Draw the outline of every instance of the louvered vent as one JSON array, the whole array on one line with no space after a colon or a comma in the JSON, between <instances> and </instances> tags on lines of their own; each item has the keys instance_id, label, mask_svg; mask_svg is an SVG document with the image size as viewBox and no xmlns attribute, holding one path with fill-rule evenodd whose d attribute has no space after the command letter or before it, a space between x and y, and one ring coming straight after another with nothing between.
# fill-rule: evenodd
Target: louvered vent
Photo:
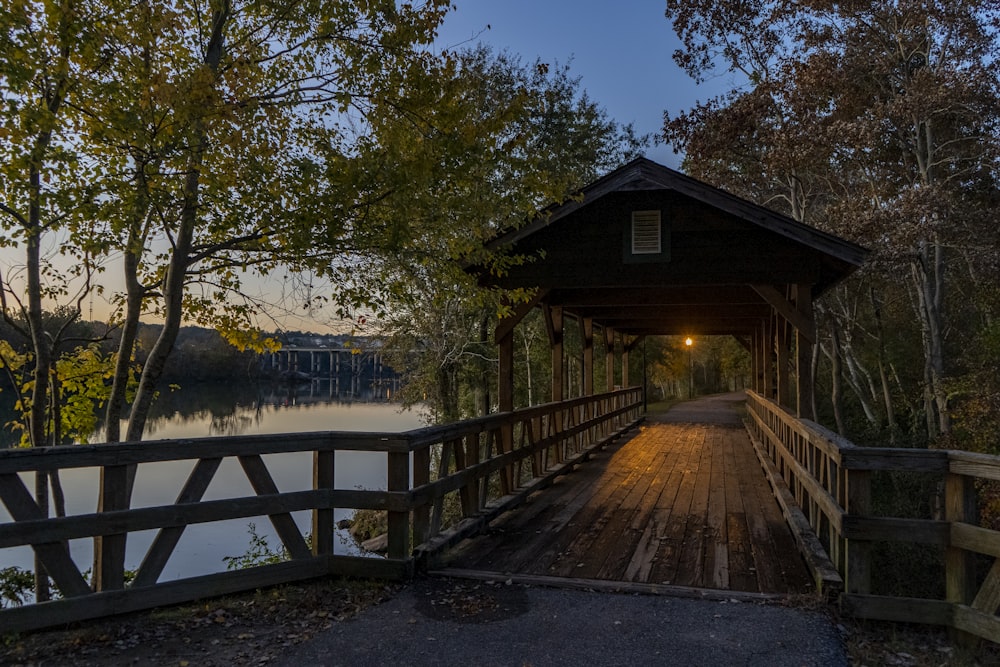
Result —
<instances>
[{"instance_id":1,"label":"louvered vent","mask_svg":"<svg viewBox=\"0 0 1000 667\"><path fill-rule=\"evenodd\" d=\"M650 211L633 211L632 216L632 254L661 254L661 215L659 209Z\"/></svg>"}]
</instances>

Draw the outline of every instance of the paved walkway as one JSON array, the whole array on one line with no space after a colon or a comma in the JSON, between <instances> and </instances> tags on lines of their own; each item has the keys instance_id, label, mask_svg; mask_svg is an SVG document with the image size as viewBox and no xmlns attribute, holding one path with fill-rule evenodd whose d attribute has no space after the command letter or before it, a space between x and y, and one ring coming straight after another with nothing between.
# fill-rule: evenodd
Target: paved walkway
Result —
<instances>
[{"instance_id":1,"label":"paved walkway","mask_svg":"<svg viewBox=\"0 0 1000 667\"><path fill-rule=\"evenodd\" d=\"M367 610L354 620L335 624L331 629L290 651L276 664L288 666L470 666L541 667L664 666L847 667L846 654L836 629L824 614L769 604L708 601L648 595L629 595L440 579L419 579L388 602Z\"/></svg>"},{"instance_id":2,"label":"paved walkway","mask_svg":"<svg viewBox=\"0 0 1000 667\"><path fill-rule=\"evenodd\" d=\"M848 665L843 643L830 619L822 613L737 598L715 600L586 591L523 585L514 581L478 581L423 577L389 600L289 651L277 664L298 667L302 665L488 665L517 667L643 665L838 667ZM740 395L728 394L682 404L660 419L671 422L739 423L732 408L739 406Z\"/></svg>"}]
</instances>

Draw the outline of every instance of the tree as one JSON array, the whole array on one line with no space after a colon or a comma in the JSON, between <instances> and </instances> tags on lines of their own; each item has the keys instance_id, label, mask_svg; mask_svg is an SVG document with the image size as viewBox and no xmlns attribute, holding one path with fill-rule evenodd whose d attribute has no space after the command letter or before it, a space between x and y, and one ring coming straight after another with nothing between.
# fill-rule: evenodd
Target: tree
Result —
<instances>
[{"instance_id":1,"label":"tree","mask_svg":"<svg viewBox=\"0 0 1000 667\"><path fill-rule=\"evenodd\" d=\"M414 5L389 2L361 3L345 0L334 2L255 3L209 2L183 8L144 2L129 7L131 20L122 20L108 76L95 84L100 94L83 102L91 131L90 138L105 164L115 165L113 178L120 186L107 199L107 234L125 256L124 326L108 420L108 440L118 439L116 414L123 405L123 386L140 315L148 311L162 318L164 325L143 366L125 438L139 440L163 369L184 319L221 328L238 345L265 345L255 334L252 319L265 305L243 288L248 271L266 274L280 266L326 271L331 264L343 265L358 244L376 253L389 242L381 235L368 236L359 224L359 181L378 182L359 157L372 150L372 119L408 110L437 71L438 63L421 46L429 42L449 3L439 0ZM319 180L314 153L324 154L340 170L335 180ZM319 210L313 199L333 203L333 210Z\"/></svg>"},{"instance_id":2,"label":"tree","mask_svg":"<svg viewBox=\"0 0 1000 667\"><path fill-rule=\"evenodd\" d=\"M434 143L407 131L407 137L381 143L406 149L400 160L418 160L423 167L405 172L424 176L383 202L379 210L389 221L420 220L423 229L444 229L446 233L414 237L415 244L402 250L408 261L397 261L393 269L395 278L383 291L390 298L392 315L384 320L388 349L418 349L422 355L410 355L410 381L436 389L426 394L435 400L434 410L444 421L460 418L459 397L470 390L486 397L494 363L493 345L489 339L498 315L524 294L498 295L479 288L464 268L474 264L499 273L510 263L530 260L487 252L485 243L501 232L523 224L549 203L561 201L602 172L618 165L639 150L646 140L635 136L630 126L619 125L580 88L580 78L572 76L568 66L552 66L538 61L527 65L506 52L496 54L482 46L452 56L453 75L441 93L453 103L437 109L430 121ZM474 409L482 413L491 407L483 401Z\"/></svg>"},{"instance_id":3,"label":"tree","mask_svg":"<svg viewBox=\"0 0 1000 667\"><path fill-rule=\"evenodd\" d=\"M861 353L848 334L858 313L850 304L863 303L882 387L877 393L888 398L890 362L879 317L884 303L894 300L899 276L906 276L901 294L912 306L911 322L921 343L921 389L926 432L931 439L951 431L948 376L958 373L962 360L954 348L948 349L948 334L969 318L968 306L948 299L971 276L995 264L995 229L983 204L994 196L1000 117L997 101L1000 88L995 69L997 7L991 2L790 2L778 0L749 3L668 2L667 14L685 45L675 58L698 77L717 66L747 76L748 86L665 122L665 136L687 152L685 166L697 176L727 186L800 219L858 240L875 251L870 284L856 279L848 289L864 299L839 293L829 321L841 330L836 342L850 369L860 370ZM871 392L855 381L852 388L860 400ZM886 417L893 416L892 401L884 399Z\"/></svg>"},{"instance_id":4,"label":"tree","mask_svg":"<svg viewBox=\"0 0 1000 667\"><path fill-rule=\"evenodd\" d=\"M31 381L23 384L20 399L26 414L25 434L30 445L58 444L49 412L53 404L50 393L59 380L53 364L69 328L79 319L82 302L91 288L96 259L85 248L65 244L59 252L69 257L64 270L55 263L47 248L60 243L74 226L82 223L92 213L94 166L77 150L80 116L70 103L85 77L107 65L101 55L104 39L96 25L106 16L104 8L69 0L60 4L14 3L0 11L0 92L0 193L1 247L24 249L24 265L0 277L0 303L4 319L31 347L25 362L30 365ZM46 322L45 301L58 303L61 298L68 303L55 317Z\"/></svg>"}]
</instances>

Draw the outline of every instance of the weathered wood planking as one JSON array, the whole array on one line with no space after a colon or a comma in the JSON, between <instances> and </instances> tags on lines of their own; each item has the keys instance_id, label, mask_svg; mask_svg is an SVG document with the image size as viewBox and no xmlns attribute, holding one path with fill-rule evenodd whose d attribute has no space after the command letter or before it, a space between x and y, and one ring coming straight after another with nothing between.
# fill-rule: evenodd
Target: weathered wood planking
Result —
<instances>
[{"instance_id":1,"label":"weathered wood planking","mask_svg":"<svg viewBox=\"0 0 1000 667\"><path fill-rule=\"evenodd\" d=\"M811 590L810 578L761 472L748 437L743 429L691 424L651 424L629 440L609 447L521 508L500 518L488 532L449 554L448 567L516 574L652 584L666 584L781 594Z\"/></svg>"}]
</instances>

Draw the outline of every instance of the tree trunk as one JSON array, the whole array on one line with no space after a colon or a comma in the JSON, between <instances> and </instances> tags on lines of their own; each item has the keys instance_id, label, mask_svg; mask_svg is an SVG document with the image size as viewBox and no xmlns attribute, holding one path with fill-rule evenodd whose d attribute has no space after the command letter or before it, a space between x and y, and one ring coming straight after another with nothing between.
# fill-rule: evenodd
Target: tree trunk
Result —
<instances>
[{"instance_id":1,"label":"tree trunk","mask_svg":"<svg viewBox=\"0 0 1000 667\"><path fill-rule=\"evenodd\" d=\"M896 446L896 418L888 379L884 332L881 313L881 304L876 294L874 286L870 286L869 294L875 321L877 344L877 361L882 394L889 436L890 446Z\"/></svg>"},{"instance_id":2,"label":"tree trunk","mask_svg":"<svg viewBox=\"0 0 1000 667\"><path fill-rule=\"evenodd\" d=\"M940 436L949 434L951 429L947 395L944 384L942 325L943 275L943 248L936 243L922 245L915 261L911 262L911 272L917 296L917 312L921 328L921 335L924 353L924 400L929 440L933 440Z\"/></svg>"},{"instance_id":3,"label":"tree trunk","mask_svg":"<svg viewBox=\"0 0 1000 667\"><path fill-rule=\"evenodd\" d=\"M200 202L200 185L203 156L208 138L203 118L194 121L190 134L191 153L187 167L180 218L169 265L163 286L164 324L159 337L153 346L143 370L130 414L126 438L130 441L141 440L152 402L167 359L173 348L183 317L183 299L186 276L191 261L190 257ZM224 2L213 14L211 35L205 51L205 63L213 73L217 73L224 50L225 40L224 30L230 16L229 2Z\"/></svg>"},{"instance_id":4,"label":"tree trunk","mask_svg":"<svg viewBox=\"0 0 1000 667\"><path fill-rule=\"evenodd\" d=\"M126 312L121 331L121 337L118 348L111 391L106 408L106 442L119 442L121 434L121 420L125 411L127 387L131 376L132 357L135 347L139 327L144 291L137 278L139 265L138 256L131 247L124 253L124 274L126 289ZM130 246L136 241L130 232Z\"/></svg>"},{"instance_id":5,"label":"tree trunk","mask_svg":"<svg viewBox=\"0 0 1000 667\"><path fill-rule=\"evenodd\" d=\"M41 268L41 237L42 233L40 199L41 195L41 173L40 164L32 164L30 176L31 200L29 207L29 226L26 243L26 267L27 309L25 314L30 335L34 357L33 384L29 414L28 435L31 446L45 446L49 401L49 377L52 360L50 344L44 329ZM38 145L48 144L48 137L39 140ZM36 146L36 150L45 151L41 146Z\"/></svg>"}]
</instances>

